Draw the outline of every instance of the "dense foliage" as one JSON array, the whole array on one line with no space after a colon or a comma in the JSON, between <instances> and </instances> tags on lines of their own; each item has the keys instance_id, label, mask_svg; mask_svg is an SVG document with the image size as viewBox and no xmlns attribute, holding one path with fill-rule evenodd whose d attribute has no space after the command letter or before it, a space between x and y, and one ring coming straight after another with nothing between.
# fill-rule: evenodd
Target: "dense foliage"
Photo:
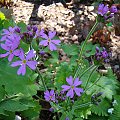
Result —
<instances>
[{"instance_id":1,"label":"dense foliage","mask_svg":"<svg viewBox=\"0 0 120 120\"><path fill-rule=\"evenodd\" d=\"M15 115L19 115L23 118L32 120L36 120L39 116L41 110L45 110L40 103L41 101L50 103L51 109L45 109L57 114L57 117L61 120L83 120L87 119L92 120L119 120L120 118L119 112L120 112L119 82L118 82L116 77L111 68L106 69L106 73L99 69L105 65L110 60L111 54L103 47L98 44L93 44L87 41L93 33L95 29L100 22L104 22L111 18L117 12L117 8L113 6L109 8L108 5L100 4L98 10L98 14L95 25L93 27L85 40L81 45L70 45L62 43L61 42L55 31L46 31L42 29L41 30L34 26L28 26L22 22L16 23L12 20L6 19L3 13L0 13L0 54L0 92L1 90L0 99L0 119L11 120L15 119ZM60 50L64 50L63 51L69 59L67 62L60 60ZM44 57L47 55L47 58Z\"/></svg>"}]
</instances>

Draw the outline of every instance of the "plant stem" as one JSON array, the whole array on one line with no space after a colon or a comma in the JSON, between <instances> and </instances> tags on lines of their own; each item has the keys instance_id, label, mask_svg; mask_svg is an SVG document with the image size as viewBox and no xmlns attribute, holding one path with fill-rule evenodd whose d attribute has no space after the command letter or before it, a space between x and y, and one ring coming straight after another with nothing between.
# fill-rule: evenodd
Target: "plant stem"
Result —
<instances>
[{"instance_id":1,"label":"plant stem","mask_svg":"<svg viewBox=\"0 0 120 120\"><path fill-rule=\"evenodd\" d=\"M85 90L88 84L93 73L98 67L95 66L93 70L92 70L86 83L84 90Z\"/></svg>"},{"instance_id":2,"label":"plant stem","mask_svg":"<svg viewBox=\"0 0 120 120\"><path fill-rule=\"evenodd\" d=\"M77 67L75 71L75 78L76 76L76 75L80 69L80 63L82 60L82 58L83 52L87 42L90 38L97 26L99 22L98 23L97 19L96 17L96 21L94 25L87 36L84 42L81 47L80 53L78 59L79 62Z\"/></svg>"},{"instance_id":3,"label":"plant stem","mask_svg":"<svg viewBox=\"0 0 120 120\"><path fill-rule=\"evenodd\" d=\"M95 65L94 64L92 65L83 72L80 76L81 77L88 71L94 67Z\"/></svg>"},{"instance_id":4,"label":"plant stem","mask_svg":"<svg viewBox=\"0 0 120 120\"><path fill-rule=\"evenodd\" d=\"M39 100L47 102L45 101L47 100L45 100L41 98L37 95L35 95Z\"/></svg>"},{"instance_id":5,"label":"plant stem","mask_svg":"<svg viewBox=\"0 0 120 120\"><path fill-rule=\"evenodd\" d=\"M40 109L42 110L49 111L49 109L43 108Z\"/></svg>"},{"instance_id":6,"label":"plant stem","mask_svg":"<svg viewBox=\"0 0 120 120\"><path fill-rule=\"evenodd\" d=\"M45 90L47 90L47 88L45 84L44 80L40 72L38 67L37 66L37 71L42 82L44 89Z\"/></svg>"},{"instance_id":7,"label":"plant stem","mask_svg":"<svg viewBox=\"0 0 120 120\"><path fill-rule=\"evenodd\" d=\"M85 94L86 92L86 91L92 87L100 80L101 76L95 81L95 82L84 91Z\"/></svg>"},{"instance_id":8,"label":"plant stem","mask_svg":"<svg viewBox=\"0 0 120 120\"><path fill-rule=\"evenodd\" d=\"M18 97L20 96L18 95L13 95L15 96L11 96L0 101L0 104L6 101L17 98Z\"/></svg>"},{"instance_id":9,"label":"plant stem","mask_svg":"<svg viewBox=\"0 0 120 120\"><path fill-rule=\"evenodd\" d=\"M77 60L81 60L82 59L82 55L87 42L90 38L96 28L98 24L97 18L96 21L94 25L87 36L82 46L81 47L80 54L79 55L79 59Z\"/></svg>"},{"instance_id":10,"label":"plant stem","mask_svg":"<svg viewBox=\"0 0 120 120\"><path fill-rule=\"evenodd\" d=\"M89 103L85 103L74 107L76 109L81 108L87 106L91 104L91 102L87 102Z\"/></svg>"}]
</instances>

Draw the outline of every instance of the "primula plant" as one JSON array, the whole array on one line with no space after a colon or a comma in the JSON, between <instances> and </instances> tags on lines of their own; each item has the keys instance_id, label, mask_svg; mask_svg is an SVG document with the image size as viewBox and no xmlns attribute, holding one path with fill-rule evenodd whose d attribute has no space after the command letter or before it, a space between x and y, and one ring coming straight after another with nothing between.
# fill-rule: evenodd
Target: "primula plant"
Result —
<instances>
[{"instance_id":1,"label":"primula plant","mask_svg":"<svg viewBox=\"0 0 120 120\"><path fill-rule=\"evenodd\" d=\"M100 22L107 22L108 19L114 16L118 9L114 6L109 7L108 5L100 4L98 8L98 15L96 18L96 22L86 38L81 45L69 45L62 43L57 35L56 31L46 31L43 29L39 29L35 26L28 26L21 22L17 23L4 19L2 22L0 45L0 92L1 90L0 99L0 119L11 120L15 120L15 115L19 115L23 118L30 120L37 120L42 110L49 111L54 115L51 119L58 120L83 120L87 119L92 120L119 120L120 118L119 112L120 98L117 94L118 85L119 85L116 77L112 72L111 68L106 69L106 72L102 72L100 68L110 61L111 54L106 48L102 47L98 44L93 44L88 41L93 33ZM64 51L69 60L68 62L60 60L60 50ZM51 107L47 108L40 104L41 103L46 103Z\"/></svg>"}]
</instances>

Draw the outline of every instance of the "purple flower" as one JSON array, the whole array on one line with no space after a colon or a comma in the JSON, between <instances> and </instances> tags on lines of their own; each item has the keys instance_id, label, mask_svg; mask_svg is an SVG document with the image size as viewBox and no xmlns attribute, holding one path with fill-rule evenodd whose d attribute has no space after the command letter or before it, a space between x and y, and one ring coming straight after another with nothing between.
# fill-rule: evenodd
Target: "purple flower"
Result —
<instances>
[{"instance_id":1,"label":"purple flower","mask_svg":"<svg viewBox=\"0 0 120 120\"><path fill-rule=\"evenodd\" d=\"M108 6L103 4L100 4L98 8L98 13L99 15L104 16L109 10Z\"/></svg>"},{"instance_id":2,"label":"purple flower","mask_svg":"<svg viewBox=\"0 0 120 120\"><path fill-rule=\"evenodd\" d=\"M20 33L21 31L21 30L17 25L15 28L15 32Z\"/></svg>"},{"instance_id":3,"label":"purple flower","mask_svg":"<svg viewBox=\"0 0 120 120\"><path fill-rule=\"evenodd\" d=\"M10 65L13 67L20 66L20 67L17 72L18 75L23 74L21 75L25 75L26 71L26 66L27 66L33 70L35 70L36 69L37 61L33 60L29 60L35 56L35 55L33 50L30 50L26 56L25 58L24 52L21 48L21 51L19 57L21 60L14 62Z\"/></svg>"},{"instance_id":4,"label":"purple flower","mask_svg":"<svg viewBox=\"0 0 120 120\"><path fill-rule=\"evenodd\" d=\"M5 44L9 46L13 46L17 48L19 46L21 38L19 35L15 34L11 36L9 36L7 37L5 43Z\"/></svg>"},{"instance_id":5,"label":"purple flower","mask_svg":"<svg viewBox=\"0 0 120 120\"><path fill-rule=\"evenodd\" d=\"M66 117L65 120L70 120L69 117Z\"/></svg>"},{"instance_id":6,"label":"purple flower","mask_svg":"<svg viewBox=\"0 0 120 120\"><path fill-rule=\"evenodd\" d=\"M44 55L45 53L45 51L40 51L40 53L39 51L40 55Z\"/></svg>"},{"instance_id":7,"label":"purple flower","mask_svg":"<svg viewBox=\"0 0 120 120\"><path fill-rule=\"evenodd\" d=\"M48 36L44 33L42 33L41 37L46 39L41 41L40 40L40 45L47 46L48 46L51 51L56 50L57 50L57 49L56 45L60 45L58 44L62 41L58 40L52 40L52 38L54 38L56 34L56 32L54 31L49 31Z\"/></svg>"},{"instance_id":8,"label":"purple flower","mask_svg":"<svg viewBox=\"0 0 120 120\"><path fill-rule=\"evenodd\" d=\"M32 31L30 30L32 29L30 25L28 25L27 28L28 31Z\"/></svg>"},{"instance_id":9,"label":"purple flower","mask_svg":"<svg viewBox=\"0 0 120 120\"><path fill-rule=\"evenodd\" d=\"M50 93L47 89L44 93L44 97L46 101L54 101L55 103L55 94L54 90L51 90Z\"/></svg>"},{"instance_id":10,"label":"purple flower","mask_svg":"<svg viewBox=\"0 0 120 120\"><path fill-rule=\"evenodd\" d=\"M6 40L8 36L10 36L14 35L15 29L15 28L10 27L7 29L3 29L3 31L1 41L5 41Z\"/></svg>"},{"instance_id":11,"label":"purple flower","mask_svg":"<svg viewBox=\"0 0 120 120\"><path fill-rule=\"evenodd\" d=\"M15 56L19 56L20 52L19 50L14 50L18 47L16 45L12 45L11 47L6 44L1 44L1 48L2 48L7 51L5 54L0 54L0 58L2 58L8 56L8 61L12 61L13 57Z\"/></svg>"},{"instance_id":12,"label":"purple flower","mask_svg":"<svg viewBox=\"0 0 120 120\"><path fill-rule=\"evenodd\" d=\"M110 11L111 13L115 13L118 12L117 7L115 6L111 6Z\"/></svg>"},{"instance_id":13,"label":"purple flower","mask_svg":"<svg viewBox=\"0 0 120 120\"><path fill-rule=\"evenodd\" d=\"M101 52L98 47L96 47L96 51L95 56L97 60L102 60L100 61L108 62L110 60L108 59L110 56L104 47L103 46L103 50Z\"/></svg>"},{"instance_id":14,"label":"purple flower","mask_svg":"<svg viewBox=\"0 0 120 120\"><path fill-rule=\"evenodd\" d=\"M37 26L33 26L32 28L34 33L35 32L38 30Z\"/></svg>"},{"instance_id":15,"label":"purple flower","mask_svg":"<svg viewBox=\"0 0 120 120\"><path fill-rule=\"evenodd\" d=\"M66 80L69 85L62 85L63 91L68 91L66 96L72 98L74 97L74 92L79 96L82 94L79 94L83 92L83 89L81 88L77 88L77 85L78 87L81 83L82 85L82 81L79 81L79 78L76 78L74 81L71 75L68 79L67 77Z\"/></svg>"},{"instance_id":16,"label":"purple flower","mask_svg":"<svg viewBox=\"0 0 120 120\"><path fill-rule=\"evenodd\" d=\"M41 36L44 32L43 28L41 31L37 29L36 33L35 34L34 39L41 37Z\"/></svg>"},{"instance_id":17,"label":"purple flower","mask_svg":"<svg viewBox=\"0 0 120 120\"><path fill-rule=\"evenodd\" d=\"M50 112L54 112L54 108L51 107L49 110Z\"/></svg>"}]
</instances>

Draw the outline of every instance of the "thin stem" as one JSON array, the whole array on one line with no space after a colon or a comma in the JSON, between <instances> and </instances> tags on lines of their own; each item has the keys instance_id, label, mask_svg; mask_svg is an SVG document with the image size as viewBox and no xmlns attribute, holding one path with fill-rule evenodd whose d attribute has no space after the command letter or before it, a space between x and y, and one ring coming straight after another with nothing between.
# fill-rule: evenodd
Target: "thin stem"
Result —
<instances>
[{"instance_id":1,"label":"thin stem","mask_svg":"<svg viewBox=\"0 0 120 120\"><path fill-rule=\"evenodd\" d=\"M37 66L37 71L39 74L39 76L42 82L44 89L45 90L47 90L47 88L43 78L40 72L38 67Z\"/></svg>"},{"instance_id":2,"label":"thin stem","mask_svg":"<svg viewBox=\"0 0 120 120\"><path fill-rule=\"evenodd\" d=\"M17 98L18 97L20 96L18 95L13 95L15 96L11 96L0 101L0 104L3 102L13 99Z\"/></svg>"},{"instance_id":3,"label":"thin stem","mask_svg":"<svg viewBox=\"0 0 120 120\"><path fill-rule=\"evenodd\" d=\"M87 36L81 48L79 58L78 60L81 60L83 52L87 42L90 38L96 28L98 24L97 18L96 21L94 25Z\"/></svg>"},{"instance_id":4,"label":"thin stem","mask_svg":"<svg viewBox=\"0 0 120 120\"><path fill-rule=\"evenodd\" d=\"M49 111L49 109L43 108L40 109L42 110Z\"/></svg>"},{"instance_id":5,"label":"thin stem","mask_svg":"<svg viewBox=\"0 0 120 120\"><path fill-rule=\"evenodd\" d=\"M35 95L39 100L47 102L45 101L47 100L45 100L41 98L37 95Z\"/></svg>"},{"instance_id":6,"label":"thin stem","mask_svg":"<svg viewBox=\"0 0 120 120\"><path fill-rule=\"evenodd\" d=\"M98 24L97 18L96 17L96 21L94 25L87 36L84 42L81 47L81 48L78 60L79 64L78 62L78 66L75 71L75 78L76 76L76 75L78 72L80 68L80 63L82 59L83 52L87 42L90 38L96 28Z\"/></svg>"},{"instance_id":7,"label":"thin stem","mask_svg":"<svg viewBox=\"0 0 120 120\"><path fill-rule=\"evenodd\" d=\"M76 109L81 108L87 106L91 104L91 102L87 102L89 103L85 103L74 107Z\"/></svg>"},{"instance_id":8,"label":"thin stem","mask_svg":"<svg viewBox=\"0 0 120 120\"><path fill-rule=\"evenodd\" d=\"M85 94L86 92L86 91L92 87L100 80L101 76L95 81L95 82L84 91Z\"/></svg>"},{"instance_id":9,"label":"thin stem","mask_svg":"<svg viewBox=\"0 0 120 120\"><path fill-rule=\"evenodd\" d=\"M93 73L98 67L95 66L93 70L92 70L86 83L84 90L85 90L90 80Z\"/></svg>"},{"instance_id":10,"label":"thin stem","mask_svg":"<svg viewBox=\"0 0 120 120\"><path fill-rule=\"evenodd\" d=\"M92 67L96 66L94 64L92 65L83 72L80 76L81 77L88 71L91 69L92 69Z\"/></svg>"}]
</instances>

